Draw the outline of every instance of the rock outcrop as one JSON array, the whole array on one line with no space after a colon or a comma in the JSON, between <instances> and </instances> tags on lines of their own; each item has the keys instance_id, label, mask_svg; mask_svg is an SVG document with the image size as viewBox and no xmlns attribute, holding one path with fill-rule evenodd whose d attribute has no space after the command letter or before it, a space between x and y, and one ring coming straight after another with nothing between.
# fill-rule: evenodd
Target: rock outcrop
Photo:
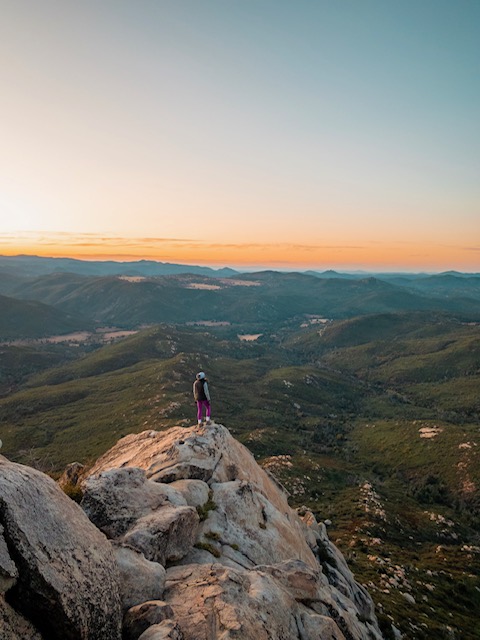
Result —
<instances>
[{"instance_id":1,"label":"rock outcrop","mask_svg":"<svg viewBox=\"0 0 480 640\"><path fill-rule=\"evenodd\" d=\"M283 488L255 462L253 457L222 425L173 429L163 432L148 431L123 438L95 464L88 474L76 463L61 480L70 489L81 481L83 496L81 507L68 498L50 478L35 470L10 462L0 455L0 636L2 640L237 640L382 640L371 599L364 587L357 584L344 559L309 509L291 510Z\"/></svg>"},{"instance_id":2,"label":"rock outcrop","mask_svg":"<svg viewBox=\"0 0 480 640\"><path fill-rule=\"evenodd\" d=\"M381 639L372 601L367 591L355 581L342 555L329 540L324 525L317 523L312 513L305 509L299 513L289 507L286 493L273 477L260 468L250 453L223 426L215 424L207 427L173 428L166 432L148 431L123 438L94 465L84 483L83 507L91 519L111 540L117 549L124 547L142 554L148 561L165 567L165 583L150 584L158 594L126 611L124 632L133 640L138 631L142 640L168 638L180 640L226 640L236 638L243 640L316 640L323 638L354 640ZM136 574L128 568L126 579ZM126 609L131 599L123 604Z\"/></svg>"},{"instance_id":3,"label":"rock outcrop","mask_svg":"<svg viewBox=\"0 0 480 640\"><path fill-rule=\"evenodd\" d=\"M3 595L0 595L0 628L2 640L42 640L42 637L32 624L8 604L5 600Z\"/></svg>"},{"instance_id":4,"label":"rock outcrop","mask_svg":"<svg viewBox=\"0 0 480 640\"><path fill-rule=\"evenodd\" d=\"M36 639L55 640L118 640L121 632L121 615L118 571L111 545L104 536L89 520L81 508L65 495L53 480L34 469L13 463L0 455L0 623L2 640Z\"/></svg>"},{"instance_id":5,"label":"rock outcrop","mask_svg":"<svg viewBox=\"0 0 480 640\"><path fill-rule=\"evenodd\" d=\"M155 625L159 625L166 620L172 621L174 614L172 608L163 601L146 601L143 604L131 607L124 617L123 630L123 636L124 640L137 640L143 632Z\"/></svg>"},{"instance_id":6,"label":"rock outcrop","mask_svg":"<svg viewBox=\"0 0 480 640\"><path fill-rule=\"evenodd\" d=\"M161 564L147 560L141 552L127 546L114 546L115 556L120 574L120 582L121 586L120 593L124 609L129 609L141 603L161 598L165 587L166 573L164 568Z\"/></svg>"},{"instance_id":7,"label":"rock outcrop","mask_svg":"<svg viewBox=\"0 0 480 640\"><path fill-rule=\"evenodd\" d=\"M168 562L182 559L189 551L195 542L199 519L197 511L194 507L188 505L180 492L168 485L148 480L143 469L127 467L119 469L111 469L87 480L82 506L92 522L110 538L118 543L123 543L141 552L147 559L164 565Z\"/></svg>"}]
</instances>

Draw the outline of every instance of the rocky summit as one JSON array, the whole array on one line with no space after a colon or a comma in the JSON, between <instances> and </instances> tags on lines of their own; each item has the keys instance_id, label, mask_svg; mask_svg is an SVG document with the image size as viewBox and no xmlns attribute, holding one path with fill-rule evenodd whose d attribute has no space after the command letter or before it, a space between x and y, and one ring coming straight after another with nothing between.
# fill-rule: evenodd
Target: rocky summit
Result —
<instances>
[{"instance_id":1,"label":"rocky summit","mask_svg":"<svg viewBox=\"0 0 480 640\"><path fill-rule=\"evenodd\" d=\"M223 426L214 424L159 432L151 430L124 437L83 475L75 465L66 476L70 488L75 481L84 493L79 507L51 479L28 467L15 464L0 456L0 627L2 639L75 640L229 640L320 640L324 639L369 640L382 639L369 593L355 580L339 550L329 541L324 524L318 522L308 509L292 510L285 490Z\"/></svg>"}]
</instances>

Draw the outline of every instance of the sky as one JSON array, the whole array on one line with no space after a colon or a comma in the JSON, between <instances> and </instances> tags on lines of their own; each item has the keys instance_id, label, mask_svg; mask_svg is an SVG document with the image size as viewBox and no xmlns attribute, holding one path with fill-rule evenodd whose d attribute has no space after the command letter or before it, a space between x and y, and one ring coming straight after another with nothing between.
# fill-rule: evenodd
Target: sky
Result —
<instances>
[{"instance_id":1,"label":"sky","mask_svg":"<svg viewBox=\"0 0 480 640\"><path fill-rule=\"evenodd\" d=\"M296 269L313 268L480 272L480 4L479 0L62 0L0 0L0 255L29 254L127 260L143 258L182 263Z\"/></svg>"}]
</instances>

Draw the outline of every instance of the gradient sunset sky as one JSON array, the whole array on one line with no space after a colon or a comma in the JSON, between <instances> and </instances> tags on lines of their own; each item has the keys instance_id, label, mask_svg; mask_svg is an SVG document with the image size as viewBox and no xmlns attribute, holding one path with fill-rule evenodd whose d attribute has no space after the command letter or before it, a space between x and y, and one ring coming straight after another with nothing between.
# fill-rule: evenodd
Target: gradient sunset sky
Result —
<instances>
[{"instance_id":1,"label":"gradient sunset sky","mask_svg":"<svg viewBox=\"0 0 480 640\"><path fill-rule=\"evenodd\" d=\"M34 253L40 255L127 260L145 258L174 262L253 267L441 271L445 270L480 271L480 0L0 0L0 254Z\"/></svg>"}]
</instances>

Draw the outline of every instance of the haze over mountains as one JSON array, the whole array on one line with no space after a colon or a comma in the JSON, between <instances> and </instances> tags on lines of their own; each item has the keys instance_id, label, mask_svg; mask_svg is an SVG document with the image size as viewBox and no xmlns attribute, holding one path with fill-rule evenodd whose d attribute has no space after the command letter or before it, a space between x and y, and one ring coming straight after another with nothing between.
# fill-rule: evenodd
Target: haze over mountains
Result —
<instances>
[{"instance_id":1,"label":"haze over mountains","mask_svg":"<svg viewBox=\"0 0 480 640\"><path fill-rule=\"evenodd\" d=\"M34 277L56 272L67 272L88 275L118 275L147 276L170 275L188 273L226 277L240 273L241 271L226 267L215 269L209 267L194 265L186 265L149 260L127 261L117 261L109 260L101 261L66 258L54 258L28 255L6 256L0 256L0 271L22 277ZM409 282L429 275L425 273L369 273L365 271L341 272L333 270L319 271L306 269L305 274L325 278L352 277L363 278L369 275L378 275L385 279L400 279ZM457 271L449 271L439 275L449 275L463 277L480 276L480 273L465 274Z\"/></svg>"},{"instance_id":2,"label":"haze over mountains","mask_svg":"<svg viewBox=\"0 0 480 640\"><path fill-rule=\"evenodd\" d=\"M147 260L142 260L129 262L107 261L88 261L69 258L54 258L24 255L17 256L0 256L0 270L20 276L26 277L39 276L55 272L66 272L87 275L120 275L143 276L172 275L187 272L204 275L227 276L234 275L236 271L229 268L212 269L208 267L183 265Z\"/></svg>"},{"instance_id":3,"label":"haze over mountains","mask_svg":"<svg viewBox=\"0 0 480 640\"><path fill-rule=\"evenodd\" d=\"M254 325L283 322L296 315L315 314L331 318L351 317L359 314L400 311L417 311L452 312L475 319L480 317L480 276L458 274L432 275L414 275L382 274L377 276L339 275L334 272L309 274L266 271L256 273L240 274L230 269L214 270L205 268L140 261L135 263L99 262L20 256L0 259L0 294L16 299L40 302L66 314L84 318L84 327L93 322L129 328L161 322L219 321ZM29 311L29 322L19 337L33 337L41 334L45 308ZM51 331L68 332L82 323L65 324L62 330L59 312L58 328ZM6 311L9 303L5 298L1 306ZM19 303L10 302L12 314ZM0 333L1 338L11 337L8 332ZM38 313L39 320L37 328L33 319Z\"/></svg>"}]
</instances>

